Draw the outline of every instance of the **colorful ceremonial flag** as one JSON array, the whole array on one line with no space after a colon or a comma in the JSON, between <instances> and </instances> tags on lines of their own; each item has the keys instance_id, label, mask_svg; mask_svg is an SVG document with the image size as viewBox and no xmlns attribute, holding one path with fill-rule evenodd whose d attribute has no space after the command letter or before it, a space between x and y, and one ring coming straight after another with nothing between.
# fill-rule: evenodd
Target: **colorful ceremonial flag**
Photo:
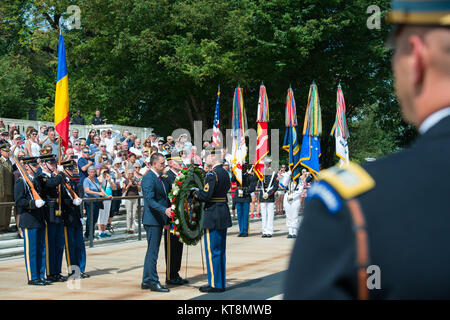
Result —
<instances>
[{"instance_id":1,"label":"colorful ceremonial flag","mask_svg":"<svg viewBox=\"0 0 450 320\"><path fill-rule=\"evenodd\" d=\"M285 123L286 127L286 131L282 148L289 153L289 169L291 172L291 176L292 180L298 183L298 179L301 175L300 164L300 155L299 138L297 132L297 123L296 106L293 91L291 87L288 90L286 101L286 118Z\"/></svg>"},{"instance_id":2,"label":"colorful ceremonial flag","mask_svg":"<svg viewBox=\"0 0 450 320\"><path fill-rule=\"evenodd\" d=\"M218 89L217 96L215 112L214 118L213 131L213 135L212 146L215 147L219 147L221 144L221 133L219 127L219 115L220 107L219 109L220 90L220 86Z\"/></svg>"},{"instance_id":3,"label":"colorful ceremonial flag","mask_svg":"<svg viewBox=\"0 0 450 320\"><path fill-rule=\"evenodd\" d=\"M341 167L342 166L349 163L349 157L348 142L349 132L346 119L346 107L344 97L341 86L339 83L337 92L336 113L336 119L330 134L335 136L336 148L336 155L340 158L339 162Z\"/></svg>"},{"instance_id":4,"label":"colorful ceremonial flag","mask_svg":"<svg viewBox=\"0 0 450 320\"><path fill-rule=\"evenodd\" d=\"M254 171L260 181L264 180L264 165L263 158L268 154L269 150L268 126L269 116L269 104L266 89L263 82L260 87L257 114L257 143L256 147L255 156Z\"/></svg>"},{"instance_id":5,"label":"colorful ceremonial flag","mask_svg":"<svg viewBox=\"0 0 450 320\"><path fill-rule=\"evenodd\" d=\"M302 145L300 155L300 162L305 168L306 166L316 179L320 170L319 165L319 157L321 156L320 141L320 135L322 131L320 104L317 85L313 82L310 88L307 107L304 121Z\"/></svg>"},{"instance_id":6,"label":"colorful ceremonial flag","mask_svg":"<svg viewBox=\"0 0 450 320\"><path fill-rule=\"evenodd\" d=\"M58 53L58 63L57 78L55 98L55 108L54 112L55 128L61 139L65 150L68 146L69 136L69 105L68 82L68 76L65 51L64 40L62 35L60 32L59 36Z\"/></svg>"},{"instance_id":7,"label":"colorful ceremonial flag","mask_svg":"<svg viewBox=\"0 0 450 320\"><path fill-rule=\"evenodd\" d=\"M238 182L242 185L242 165L244 164L247 153L247 149L245 141L245 133L247 126L247 122L245 110L243 101L242 88L238 87L235 90L233 101L233 108L232 123L233 127L232 134L233 138L232 153L232 170Z\"/></svg>"}]
</instances>

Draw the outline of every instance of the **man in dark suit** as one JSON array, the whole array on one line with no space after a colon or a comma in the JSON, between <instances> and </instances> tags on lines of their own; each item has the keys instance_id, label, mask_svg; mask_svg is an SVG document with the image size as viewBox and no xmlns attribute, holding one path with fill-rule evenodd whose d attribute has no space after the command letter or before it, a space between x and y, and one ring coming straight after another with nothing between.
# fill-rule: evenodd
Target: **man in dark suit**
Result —
<instances>
[{"instance_id":1,"label":"man in dark suit","mask_svg":"<svg viewBox=\"0 0 450 320\"><path fill-rule=\"evenodd\" d=\"M293 252L286 280L285 299L450 299L450 254L448 248L450 241L450 203L448 183L450 179L450 34L448 14L448 1L394 1L387 19L395 24L393 39L396 47L392 65L395 77L395 86L403 117L409 123L418 128L419 136L411 146L388 157L371 162L361 167L354 164L342 169L337 167L321 172L319 176L320 180L314 183L309 191L304 216Z\"/></svg>"},{"instance_id":2,"label":"man in dark suit","mask_svg":"<svg viewBox=\"0 0 450 320\"><path fill-rule=\"evenodd\" d=\"M226 244L227 228L232 226L231 218L227 198L227 193L231 186L229 174L222 168L221 151L212 149L206 157L206 165L212 167L212 170L207 173L205 177L205 185L203 191L196 188L192 191L193 196L206 203L205 205L202 226L204 230L205 248L205 252L207 264L208 280L208 285L200 287L200 292L221 292L225 291L226 285Z\"/></svg>"},{"instance_id":3,"label":"man in dark suit","mask_svg":"<svg viewBox=\"0 0 450 320\"><path fill-rule=\"evenodd\" d=\"M145 259L141 288L159 292L169 292L169 289L160 284L156 268L163 227L168 226L171 213L170 205L168 199L168 191L166 190L161 178L165 165L165 156L159 153L154 153L150 159L151 169L144 177L141 184L144 200L143 223L146 232L148 247Z\"/></svg>"},{"instance_id":4,"label":"man in dark suit","mask_svg":"<svg viewBox=\"0 0 450 320\"><path fill-rule=\"evenodd\" d=\"M166 228L164 231L164 243L166 262L166 284L179 285L187 284L188 280L182 278L179 274L181 264L183 249L183 244L176 235L172 233ZM181 169L182 160L181 157L168 155L167 158L170 169L162 177L167 193L171 191L173 182Z\"/></svg>"}]
</instances>

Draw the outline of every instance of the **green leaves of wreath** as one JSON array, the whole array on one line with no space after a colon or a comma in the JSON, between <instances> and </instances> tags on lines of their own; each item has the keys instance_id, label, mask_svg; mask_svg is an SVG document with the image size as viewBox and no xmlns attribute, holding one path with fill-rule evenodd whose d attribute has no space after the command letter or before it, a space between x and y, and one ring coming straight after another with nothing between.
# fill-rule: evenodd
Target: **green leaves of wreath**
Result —
<instances>
[{"instance_id":1,"label":"green leaves of wreath","mask_svg":"<svg viewBox=\"0 0 450 320\"><path fill-rule=\"evenodd\" d=\"M196 245L201 238L203 233L201 226L202 218L203 220L204 203L199 202L197 199L193 199L191 207L188 202L188 197L191 189L195 187L196 188L203 189L203 171L199 168L195 166L189 166L183 168L172 185L172 189L169 194L169 198L172 203L171 209L172 209L171 231L170 232L178 236L181 241L187 245Z\"/></svg>"}]
</instances>

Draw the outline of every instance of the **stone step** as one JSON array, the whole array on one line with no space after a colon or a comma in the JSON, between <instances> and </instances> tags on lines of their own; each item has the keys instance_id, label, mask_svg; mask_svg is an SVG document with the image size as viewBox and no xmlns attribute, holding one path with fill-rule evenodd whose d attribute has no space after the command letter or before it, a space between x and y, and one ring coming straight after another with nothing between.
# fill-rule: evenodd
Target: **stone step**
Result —
<instances>
[{"instance_id":1,"label":"stone step","mask_svg":"<svg viewBox=\"0 0 450 320\"><path fill-rule=\"evenodd\" d=\"M137 227L135 234L126 234L126 214L118 215L113 218L112 226L113 224L115 231L114 233L107 232L113 236L105 238L94 239L94 246L101 245L105 245L113 243L134 240L134 241L138 239ZM0 259L16 256L23 255L23 240L17 238L17 232L10 232L8 237L11 237L4 240L0 240ZM145 230L142 226L141 232L141 236L143 241L145 241ZM251 218L250 223L258 222L261 221L261 218ZM280 219L285 218L285 215L275 215L274 219ZM232 224L235 225L238 223L236 217L232 217ZM89 240L86 240L85 243L86 247L89 247Z\"/></svg>"}]
</instances>

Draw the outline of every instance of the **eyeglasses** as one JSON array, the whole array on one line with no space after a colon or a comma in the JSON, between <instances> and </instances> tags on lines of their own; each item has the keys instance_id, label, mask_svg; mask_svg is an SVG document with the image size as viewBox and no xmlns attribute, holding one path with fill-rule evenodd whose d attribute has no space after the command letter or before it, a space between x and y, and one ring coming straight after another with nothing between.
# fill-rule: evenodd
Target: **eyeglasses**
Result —
<instances>
[{"instance_id":1,"label":"eyeglasses","mask_svg":"<svg viewBox=\"0 0 450 320\"><path fill-rule=\"evenodd\" d=\"M74 143L74 146L76 146L80 145L80 143Z\"/></svg>"},{"instance_id":2,"label":"eyeglasses","mask_svg":"<svg viewBox=\"0 0 450 320\"><path fill-rule=\"evenodd\" d=\"M89 151L82 151L82 153L89 153Z\"/></svg>"},{"instance_id":3,"label":"eyeglasses","mask_svg":"<svg viewBox=\"0 0 450 320\"><path fill-rule=\"evenodd\" d=\"M107 147L104 145L100 145L100 147Z\"/></svg>"}]
</instances>

